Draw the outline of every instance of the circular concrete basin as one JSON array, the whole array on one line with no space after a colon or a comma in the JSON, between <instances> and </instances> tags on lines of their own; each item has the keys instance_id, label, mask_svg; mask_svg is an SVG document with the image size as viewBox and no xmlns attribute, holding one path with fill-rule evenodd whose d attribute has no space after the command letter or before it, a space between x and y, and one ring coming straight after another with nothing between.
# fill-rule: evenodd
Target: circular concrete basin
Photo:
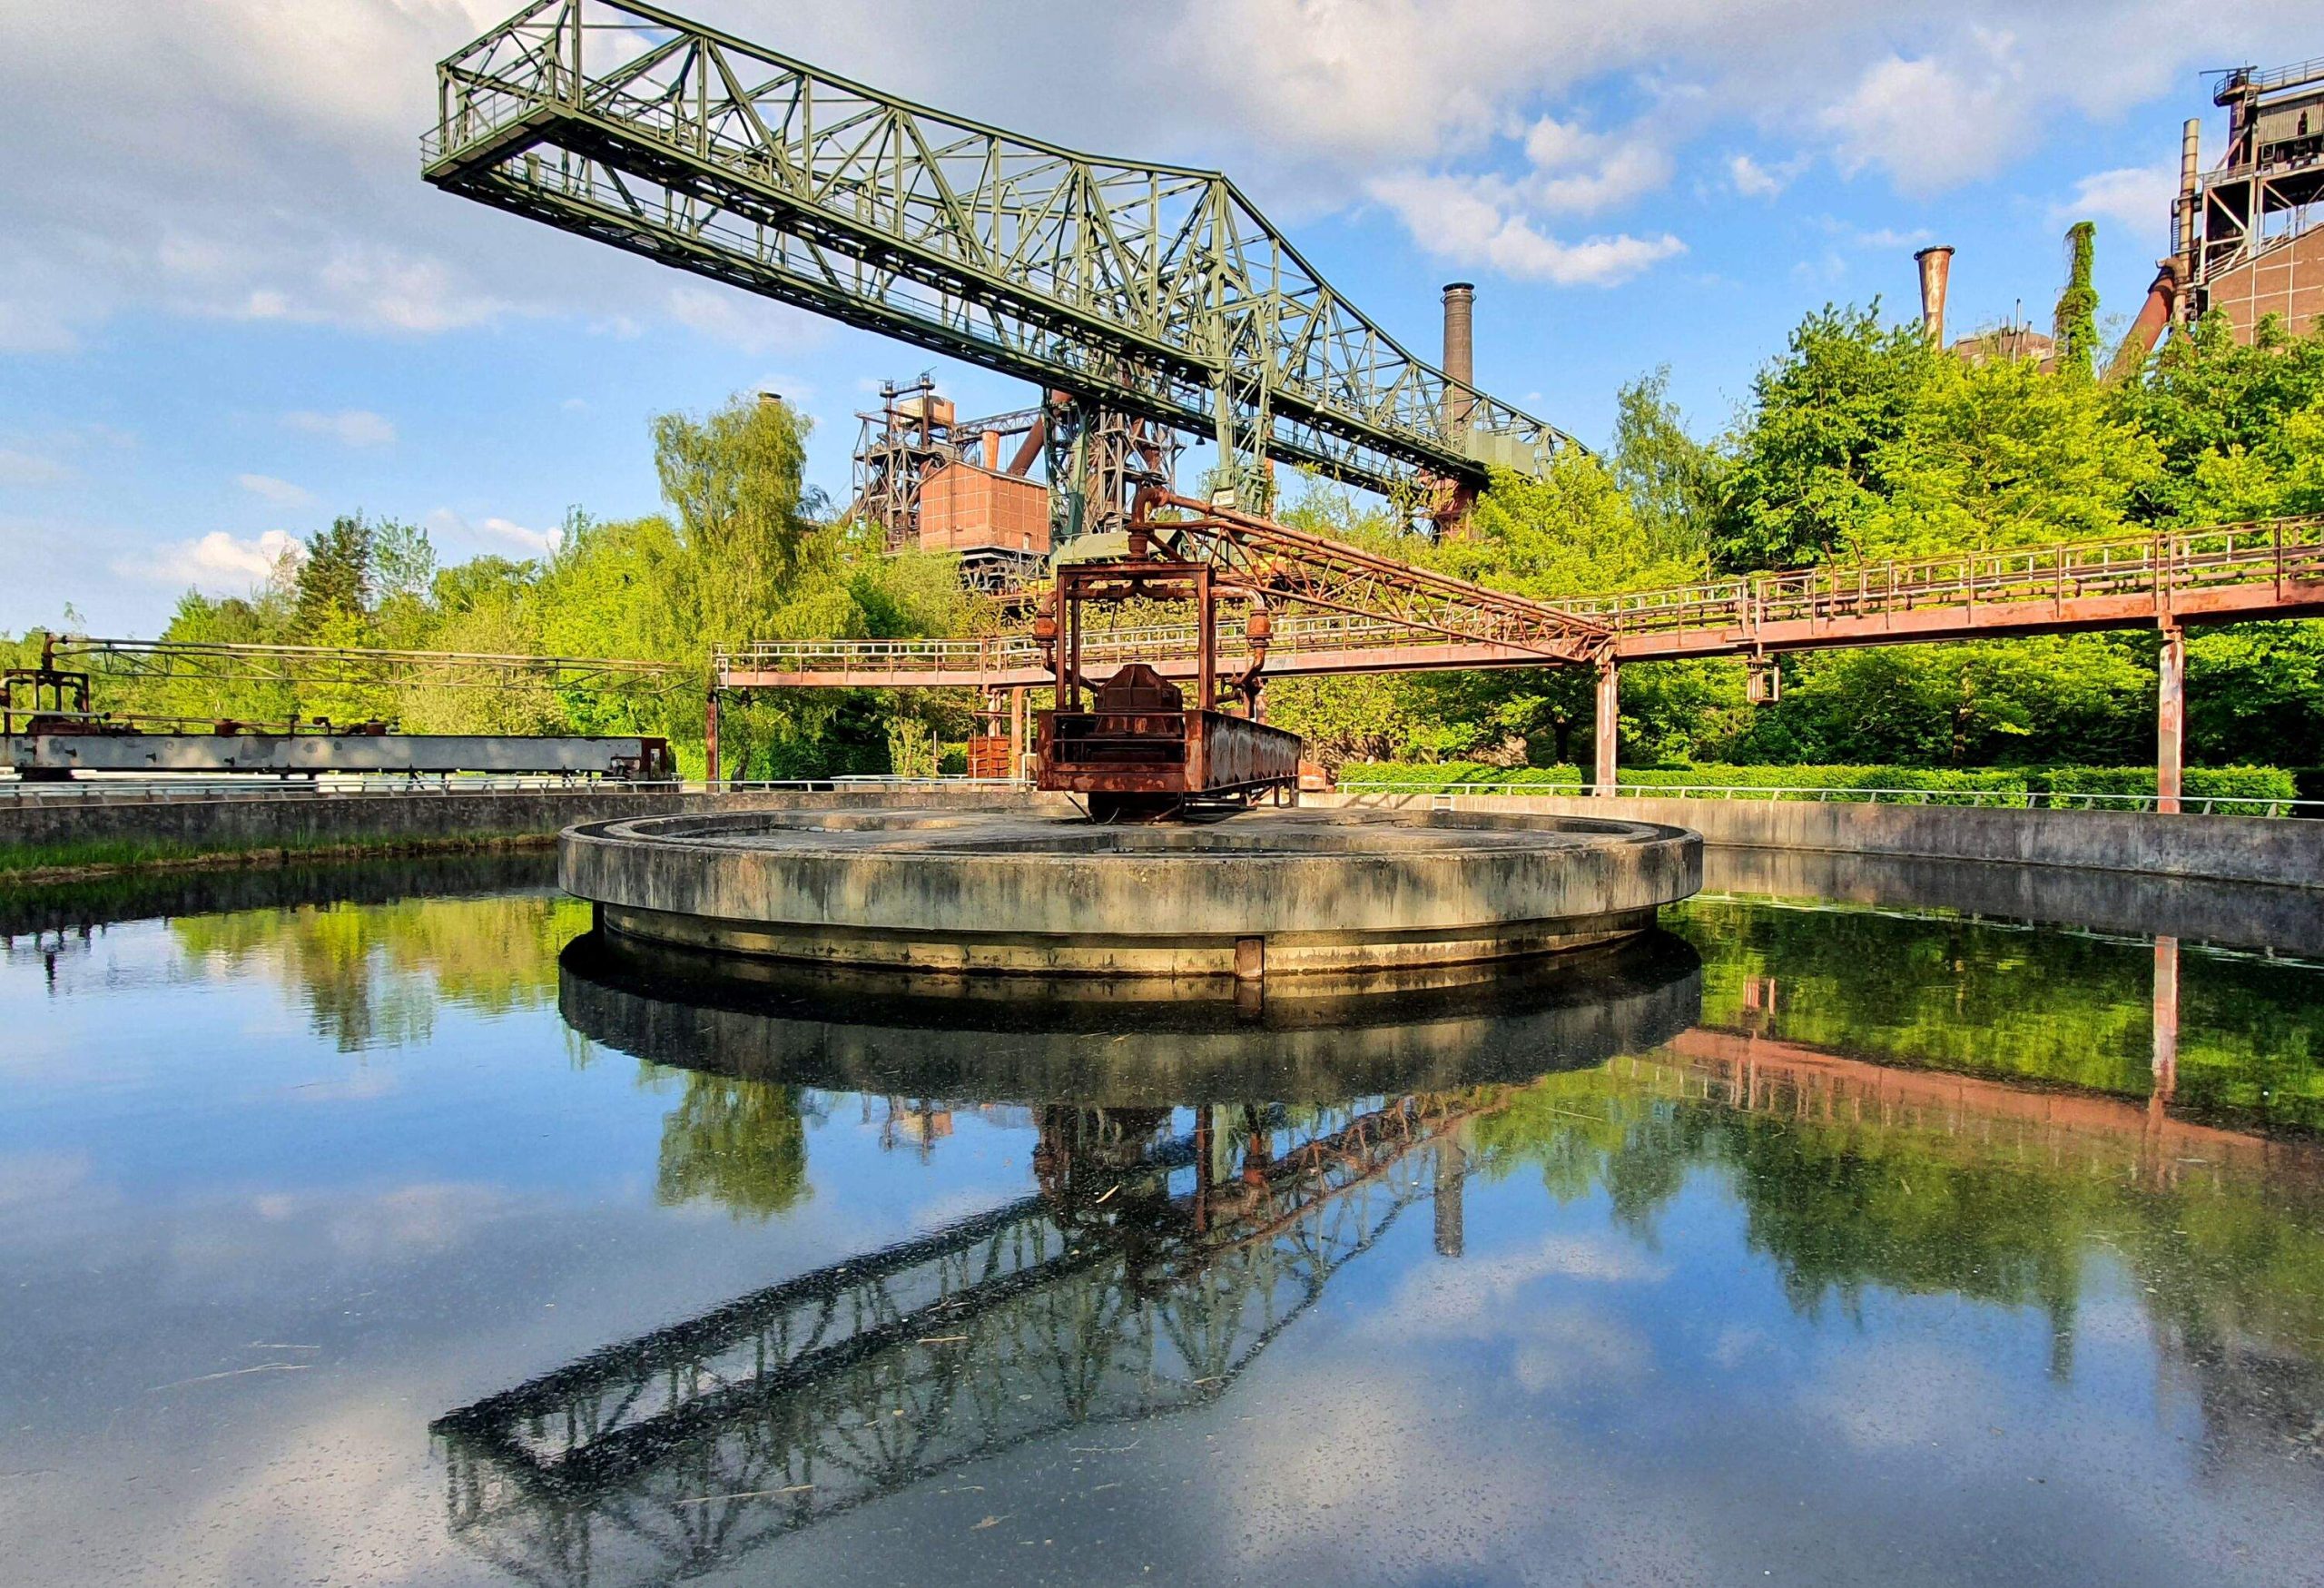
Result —
<instances>
[{"instance_id":1,"label":"circular concrete basin","mask_svg":"<svg viewBox=\"0 0 2324 1588\"><path fill-rule=\"evenodd\" d=\"M1031 812L873 810L831 808L623 819L577 825L559 836L559 880L569 893L596 903L603 930L638 940L811 962L922 972L1148 978L1424 975L1599 944L1650 927L1659 908L1695 893L1701 882L1700 838L1680 828L1581 818L1461 812L1260 812L1213 825L1106 826Z\"/></svg>"}]
</instances>

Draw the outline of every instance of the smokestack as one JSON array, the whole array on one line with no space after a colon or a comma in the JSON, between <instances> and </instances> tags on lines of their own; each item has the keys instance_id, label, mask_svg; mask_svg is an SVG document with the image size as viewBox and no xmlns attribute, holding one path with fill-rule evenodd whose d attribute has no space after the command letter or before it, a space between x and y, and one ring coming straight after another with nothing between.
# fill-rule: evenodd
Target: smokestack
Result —
<instances>
[{"instance_id":1,"label":"smokestack","mask_svg":"<svg viewBox=\"0 0 2324 1588\"><path fill-rule=\"evenodd\" d=\"M2201 119L2191 118L2183 123L2181 163L2177 245L2180 260L2181 287L2193 284L2198 275L2198 210L2196 195L2200 179L2199 148ZM2184 308L2188 295L2181 293L2181 307Z\"/></svg>"},{"instance_id":2,"label":"smokestack","mask_svg":"<svg viewBox=\"0 0 2324 1588\"><path fill-rule=\"evenodd\" d=\"M1932 347L1941 350L1945 348L1945 324L1950 263L1955 250L1945 244L1918 250L1915 256L1918 268L1925 332Z\"/></svg>"},{"instance_id":3,"label":"smokestack","mask_svg":"<svg viewBox=\"0 0 2324 1588\"><path fill-rule=\"evenodd\" d=\"M1466 430L1475 403L1472 328L1474 285L1468 282L1452 282L1443 288L1443 368L1451 383L1445 395L1447 429L1458 434Z\"/></svg>"},{"instance_id":4,"label":"smokestack","mask_svg":"<svg viewBox=\"0 0 2324 1588\"><path fill-rule=\"evenodd\" d=\"M982 466L989 471L999 471L1001 438L1000 430L988 429L981 434Z\"/></svg>"}]
</instances>

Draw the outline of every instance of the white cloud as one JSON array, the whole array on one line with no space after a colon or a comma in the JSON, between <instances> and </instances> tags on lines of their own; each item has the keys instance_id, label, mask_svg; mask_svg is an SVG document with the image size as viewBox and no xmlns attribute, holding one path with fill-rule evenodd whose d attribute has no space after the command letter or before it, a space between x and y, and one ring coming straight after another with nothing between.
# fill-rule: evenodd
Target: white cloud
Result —
<instances>
[{"instance_id":1,"label":"white cloud","mask_svg":"<svg viewBox=\"0 0 2324 1588\"><path fill-rule=\"evenodd\" d=\"M1532 170L1516 184L1531 206L1555 212L1590 213L1635 200L1664 185L1674 165L1670 154L1635 128L1619 135L1600 133L1546 116L1536 121L1527 133L1523 147Z\"/></svg>"},{"instance_id":2,"label":"white cloud","mask_svg":"<svg viewBox=\"0 0 2324 1588\"><path fill-rule=\"evenodd\" d=\"M358 448L385 446L396 441L398 431L392 421L373 411L350 409L329 413L308 410L295 410L282 415L283 425L306 432L329 436L347 446Z\"/></svg>"},{"instance_id":3,"label":"white cloud","mask_svg":"<svg viewBox=\"0 0 2324 1588\"><path fill-rule=\"evenodd\" d=\"M553 554L563 542L562 528L541 530L525 527L505 518L490 516L472 520L448 508L440 508L427 515L423 523L432 536L471 542L500 542L537 557Z\"/></svg>"},{"instance_id":4,"label":"white cloud","mask_svg":"<svg viewBox=\"0 0 2324 1588\"><path fill-rule=\"evenodd\" d=\"M2080 180L2071 199L2052 208L2052 221L2057 224L2084 219L2110 219L2143 234L2166 235L2178 187L2178 173L2174 163L2165 162L2148 166L2120 168L2093 173Z\"/></svg>"},{"instance_id":5,"label":"white cloud","mask_svg":"<svg viewBox=\"0 0 2324 1588\"><path fill-rule=\"evenodd\" d=\"M818 0L768 24L725 0L726 24L896 90L1087 148L1226 167L1283 221L1360 202L1384 173L1510 181L1487 252L1542 281L1615 279L1677 249L1659 222L1577 242L1558 236L1557 217L1611 215L1627 196L1653 189L1715 128L1760 152L1709 161L1714 177L1757 197L1783 178L1781 138L1920 192L1970 179L2031 150L2060 114L2106 115L2185 85L2188 70L2306 21L2314 0L2247 0L2197 9L2180 0L2067 0L2014 10L2014 37L1992 31L1984 0L1637 0L1621 6L1555 0L1172 0L1148 6L1092 7L1081 0L963 0L944 30L901 27L886 9ZM0 352L69 353L90 329L131 311L251 319L402 336L443 335L531 313L567 315L584 325L681 324L749 352L799 346L805 317L441 193L418 180L415 136L435 112L431 64L505 15L511 0L213 0L201 5L84 0L0 28L0 95L10 107L11 157L0 178ZM1640 106L1628 129L1592 133L1574 120L1583 100ZM91 58L105 61L108 94L84 92Z\"/></svg>"},{"instance_id":6,"label":"white cloud","mask_svg":"<svg viewBox=\"0 0 2324 1588\"><path fill-rule=\"evenodd\" d=\"M723 286L687 283L669 289L665 301L669 317L700 334L752 354L799 349L819 340L824 330L822 322L803 311Z\"/></svg>"},{"instance_id":7,"label":"white cloud","mask_svg":"<svg viewBox=\"0 0 2324 1588\"><path fill-rule=\"evenodd\" d=\"M282 530L269 530L251 539L240 538L223 531L212 531L197 538L161 547L151 557L114 561L113 571L125 577L198 588L211 594L239 594L268 579L286 558L295 561L304 557L303 543Z\"/></svg>"},{"instance_id":8,"label":"white cloud","mask_svg":"<svg viewBox=\"0 0 2324 1588\"><path fill-rule=\"evenodd\" d=\"M235 478L242 489L277 506L292 507L310 505L315 500L312 494L302 488L273 477L254 473L241 473Z\"/></svg>"},{"instance_id":9,"label":"white cloud","mask_svg":"<svg viewBox=\"0 0 2324 1588\"><path fill-rule=\"evenodd\" d=\"M37 487L61 483L72 478L73 471L64 464L49 457L19 449L0 448L0 486Z\"/></svg>"},{"instance_id":10,"label":"white cloud","mask_svg":"<svg viewBox=\"0 0 2324 1588\"><path fill-rule=\"evenodd\" d=\"M1847 95L1821 113L1818 123L1835 137L1840 167L1850 173L1877 165L1907 194L1929 194L1990 173L2031 144L2034 127L2031 104L2024 92L2014 39L2008 35L1979 35L1984 58L1958 67L1927 57L1908 60L1894 54L1868 67Z\"/></svg>"},{"instance_id":11,"label":"white cloud","mask_svg":"<svg viewBox=\"0 0 2324 1588\"><path fill-rule=\"evenodd\" d=\"M1749 154L1738 153L1729 156L1727 164L1728 183L1737 193L1747 198L1775 198L1785 190L1802 167L1797 161L1785 162L1772 167L1763 165Z\"/></svg>"},{"instance_id":12,"label":"white cloud","mask_svg":"<svg viewBox=\"0 0 2324 1588\"><path fill-rule=\"evenodd\" d=\"M1686 250L1676 236L1600 235L1569 242L1541 232L1520 209L1507 186L1486 178L1417 174L1383 179L1373 186L1375 196L1396 212L1419 246L1435 256L1464 264L1482 263L1511 276L1563 286L1617 284Z\"/></svg>"},{"instance_id":13,"label":"white cloud","mask_svg":"<svg viewBox=\"0 0 2324 1588\"><path fill-rule=\"evenodd\" d=\"M1835 217L1825 216L1818 219L1817 224L1836 240L1852 248L1881 252L1920 248L1934 241L1935 233L1925 227L1905 228L1891 227L1864 228Z\"/></svg>"}]
</instances>

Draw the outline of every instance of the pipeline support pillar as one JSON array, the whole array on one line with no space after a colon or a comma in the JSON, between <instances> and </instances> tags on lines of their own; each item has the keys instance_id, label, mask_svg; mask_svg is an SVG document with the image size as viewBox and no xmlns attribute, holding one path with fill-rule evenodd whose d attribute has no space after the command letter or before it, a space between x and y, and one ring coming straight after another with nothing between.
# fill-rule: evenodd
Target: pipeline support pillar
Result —
<instances>
[{"instance_id":1,"label":"pipeline support pillar","mask_svg":"<svg viewBox=\"0 0 2324 1588\"><path fill-rule=\"evenodd\" d=\"M1019 686L1011 688L1009 697L1009 774L1012 781L1021 782L1024 777L1026 749L1027 704L1025 688Z\"/></svg>"},{"instance_id":2,"label":"pipeline support pillar","mask_svg":"<svg viewBox=\"0 0 2324 1588\"><path fill-rule=\"evenodd\" d=\"M720 781L719 714L720 699L718 691L714 688L707 695L705 721L705 787L714 792Z\"/></svg>"},{"instance_id":3,"label":"pipeline support pillar","mask_svg":"<svg viewBox=\"0 0 2324 1588\"><path fill-rule=\"evenodd\" d=\"M2174 625L2164 629L2158 667L2157 810L2167 814L2181 812L2181 774L2183 755L2185 639L2183 628Z\"/></svg>"},{"instance_id":4,"label":"pipeline support pillar","mask_svg":"<svg viewBox=\"0 0 2324 1588\"><path fill-rule=\"evenodd\" d=\"M1619 721L1618 665L1610 656L1599 663L1593 729L1594 744L1593 793L1600 797L1614 797L1618 776L1617 738Z\"/></svg>"}]
</instances>

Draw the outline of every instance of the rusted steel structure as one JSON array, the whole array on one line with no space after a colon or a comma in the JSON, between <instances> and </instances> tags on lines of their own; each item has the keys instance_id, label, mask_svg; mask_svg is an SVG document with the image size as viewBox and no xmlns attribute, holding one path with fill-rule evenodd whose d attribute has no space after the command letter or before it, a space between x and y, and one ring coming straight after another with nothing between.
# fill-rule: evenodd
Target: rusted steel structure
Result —
<instances>
[{"instance_id":1,"label":"rusted steel structure","mask_svg":"<svg viewBox=\"0 0 2324 1588\"><path fill-rule=\"evenodd\" d=\"M624 685L666 688L682 670L670 664L635 660L264 645L237 645L49 636L37 667L8 670L0 680L0 764L25 781L60 781L85 772L310 776L326 774L543 774L659 783L675 777L676 768L665 738L635 735L453 735L401 733L388 720L338 721L314 716L253 722L223 715L158 715L97 709L97 685L305 685L391 690L406 687L502 689L524 681L571 687Z\"/></svg>"},{"instance_id":2,"label":"rusted steel structure","mask_svg":"<svg viewBox=\"0 0 2324 1588\"><path fill-rule=\"evenodd\" d=\"M1208 563L1157 557L1147 538L1135 535L1131 557L1061 567L1049 607L1036 622L1035 637L1049 662L1056 705L1037 715L1037 786L1082 796L1094 820L1149 820L1239 804L1296 789L1303 743L1299 736L1259 721L1270 616L1251 587L1222 581ZM1136 600L1187 601L1197 614L1194 704L1189 707L1180 689L1143 662L1130 661L1109 679L1090 686L1087 710L1081 643L1085 606ZM1221 695L1216 659L1217 605L1222 595L1247 604L1245 665L1231 684L1241 715L1216 709Z\"/></svg>"},{"instance_id":3,"label":"rusted steel structure","mask_svg":"<svg viewBox=\"0 0 2324 1588\"><path fill-rule=\"evenodd\" d=\"M1484 589L1240 514L1206 509L1202 517L1150 524L1153 546L1215 561L1266 597L1323 609L1271 623L1265 662L1273 676L1585 665L1597 669L1595 780L1601 793L1613 789L1620 664L1690 657L1743 657L1761 676L1753 698L1771 701L1770 660L1781 652L2154 626L2165 636L2158 708L2158 789L2163 812L2177 811L2183 725L2183 627L2198 624L2324 616L2324 518L2293 518L2108 540L1758 575L1686 587L1543 603ZM715 656L720 687L1021 687L1048 682L1054 666L1035 636L1018 634L973 640L790 642ZM1162 677L1199 676L1236 638L1215 623L1143 626L1077 634L1078 663L1142 658Z\"/></svg>"},{"instance_id":4,"label":"rusted steel structure","mask_svg":"<svg viewBox=\"0 0 2324 1588\"><path fill-rule=\"evenodd\" d=\"M2181 188L2173 216L2178 255L2162 268L2187 289L2173 305L2188 321L2211 310L2225 314L2239 339L2249 341L2261 318L2279 315L2294 333L2306 332L2324 313L2324 229L2316 225L2319 200L2324 200L2324 57L2271 71L2245 66L2222 74L2213 102L2230 114L2225 153L2211 172L2200 171L2198 122L2189 121L2183 129Z\"/></svg>"},{"instance_id":5,"label":"rusted steel structure","mask_svg":"<svg viewBox=\"0 0 2324 1588\"><path fill-rule=\"evenodd\" d=\"M1267 670L1274 676L1555 665L1717 656L1760 657L1787 651L2324 616L2324 519L2298 518L2082 543L1763 574L1684 587L1526 605L1574 621L1574 634L1603 633L1603 647L1578 638L1562 647L1488 632L1483 619L1447 616L1443 622L1417 621L1413 607L1393 617L1367 601L1340 600L1319 614L1278 616L1272 625ZM963 640L769 642L715 656L724 687L1010 687L1046 684L1049 672L1030 633ZM1084 663L1144 657L1166 678L1195 676L1195 626L1177 623L1084 632ZM1201 527L1173 526L1195 538Z\"/></svg>"}]
</instances>

